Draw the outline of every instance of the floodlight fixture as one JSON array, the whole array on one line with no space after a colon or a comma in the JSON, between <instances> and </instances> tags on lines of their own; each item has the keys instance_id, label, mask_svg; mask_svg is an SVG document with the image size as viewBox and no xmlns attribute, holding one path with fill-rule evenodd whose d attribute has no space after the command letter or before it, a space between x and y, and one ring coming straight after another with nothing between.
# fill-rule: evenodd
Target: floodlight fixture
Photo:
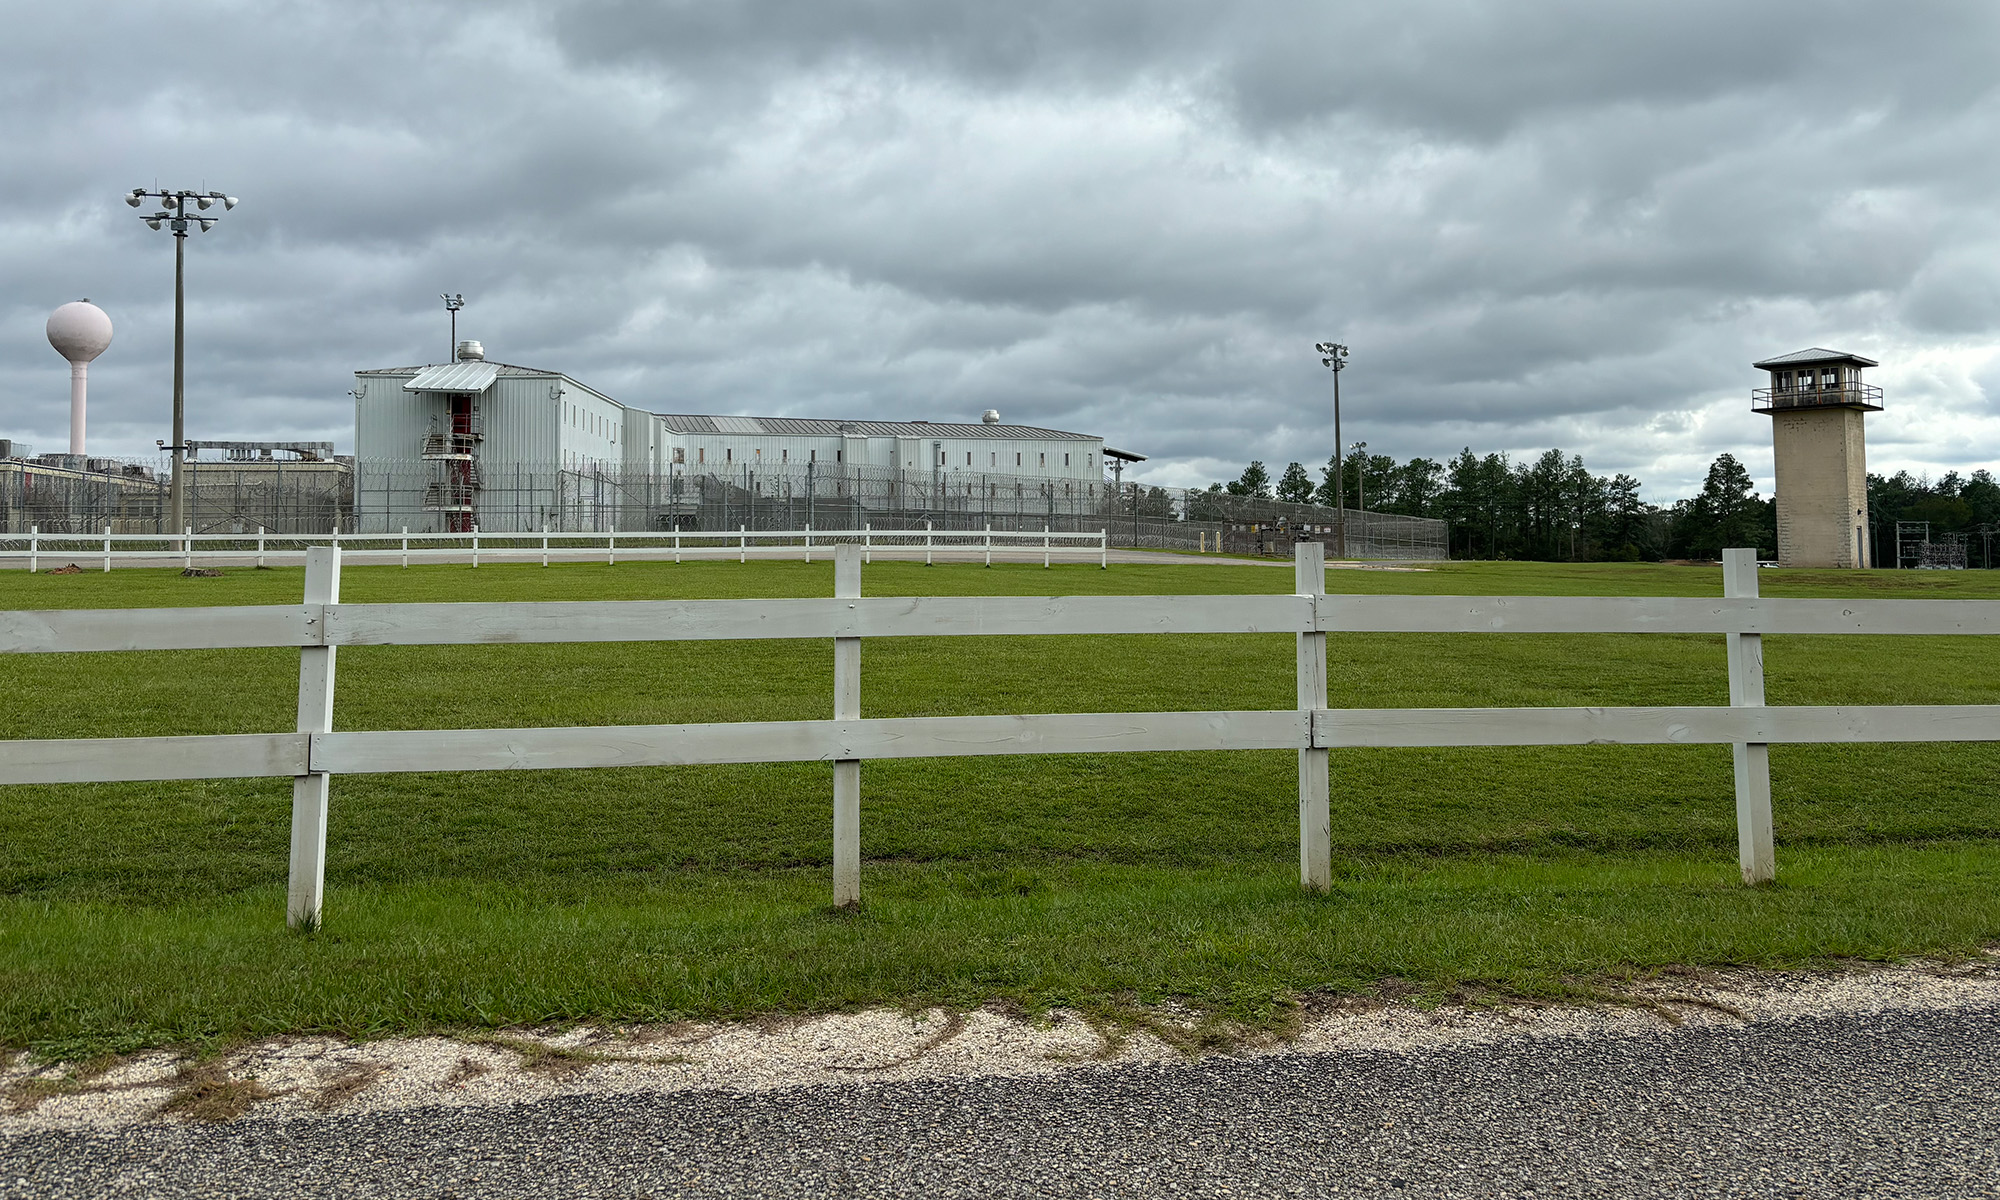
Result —
<instances>
[{"instance_id":1,"label":"floodlight fixture","mask_svg":"<svg viewBox=\"0 0 2000 1200\"><path fill-rule=\"evenodd\" d=\"M204 210L210 208L214 202L213 196L202 196L197 198L197 205L199 209Z\"/></svg>"},{"instance_id":2,"label":"floodlight fixture","mask_svg":"<svg viewBox=\"0 0 2000 1200\"><path fill-rule=\"evenodd\" d=\"M126 198L126 202L129 206L137 208L141 205L145 193L135 188Z\"/></svg>"},{"instance_id":3,"label":"floodlight fixture","mask_svg":"<svg viewBox=\"0 0 2000 1200\"><path fill-rule=\"evenodd\" d=\"M218 221L213 218L201 218L197 220L202 232L209 232L215 225Z\"/></svg>"},{"instance_id":4,"label":"floodlight fixture","mask_svg":"<svg viewBox=\"0 0 2000 1200\"><path fill-rule=\"evenodd\" d=\"M158 216L143 218L145 224L150 228L157 231L162 227L162 217Z\"/></svg>"}]
</instances>

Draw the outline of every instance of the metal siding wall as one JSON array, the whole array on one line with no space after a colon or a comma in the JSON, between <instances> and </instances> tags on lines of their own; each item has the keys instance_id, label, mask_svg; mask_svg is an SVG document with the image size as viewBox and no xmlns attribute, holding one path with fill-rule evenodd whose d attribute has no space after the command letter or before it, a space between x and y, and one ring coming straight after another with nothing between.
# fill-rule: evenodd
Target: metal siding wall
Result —
<instances>
[{"instance_id":1,"label":"metal siding wall","mask_svg":"<svg viewBox=\"0 0 2000 1200\"><path fill-rule=\"evenodd\" d=\"M427 474L421 459L423 436L434 429L433 416L441 423L445 406L435 394L407 392L402 386L411 376L357 375L356 438L355 524L361 531L380 532L402 526L402 514L420 511Z\"/></svg>"}]
</instances>

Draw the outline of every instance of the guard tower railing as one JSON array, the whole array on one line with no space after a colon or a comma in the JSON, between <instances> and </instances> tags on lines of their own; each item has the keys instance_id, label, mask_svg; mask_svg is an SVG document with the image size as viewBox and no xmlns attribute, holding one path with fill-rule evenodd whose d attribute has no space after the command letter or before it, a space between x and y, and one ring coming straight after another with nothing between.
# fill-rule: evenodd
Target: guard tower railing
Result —
<instances>
[{"instance_id":1,"label":"guard tower railing","mask_svg":"<svg viewBox=\"0 0 2000 1200\"><path fill-rule=\"evenodd\" d=\"M1876 411L1882 410L1882 391L1878 386L1854 382L1845 382L1821 387L1763 388L1753 390L1752 411L1769 412L1778 410L1839 407Z\"/></svg>"}]
</instances>

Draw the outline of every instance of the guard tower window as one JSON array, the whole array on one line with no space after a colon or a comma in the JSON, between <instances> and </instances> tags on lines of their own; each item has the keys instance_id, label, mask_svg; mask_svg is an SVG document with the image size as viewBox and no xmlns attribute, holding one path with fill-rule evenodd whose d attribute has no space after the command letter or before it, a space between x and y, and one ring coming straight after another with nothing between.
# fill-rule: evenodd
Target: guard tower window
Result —
<instances>
[{"instance_id":1,"label":"guard tower window","mask_svg":"<svg viewBox=\"0 0 2000 1200\"><path fill-rule=\"evenodd\" d=\"M1039 456L1039 463L1038 465L1045 468L1047 465L1047 457L1046 453L1041 453Z\"/></svg>"},{"instance_id":2,"label":"guard tower window","mask_svg":"<svg viewBox=\"0 0 2000 1200\"><path fill-rule=\"evenodd\" d=\"M967 452L966 457L966 465L969 467L973 465L973 455L971 452Z\"/></svg>"},{"instance_id":3,"label":"guard tower window","mask_svg":"<svg viewBox=\"0 0 2000 1200\"><path fill-rule=\"evenodd\" d=\"M725 462L728 463L733 462L733 448L725 448Z\"/></svg>"},{"instance_id":4,"label":"guard tower window","mask_svg":"<svg viewBox=\"0 0 2000 1200\"><path fill-rule=\"evenodd\" d=\"M1067 469L1071 464L1071 455L1067 453L1064 456L1064 465Z\"/></svg>"}]
</instances>

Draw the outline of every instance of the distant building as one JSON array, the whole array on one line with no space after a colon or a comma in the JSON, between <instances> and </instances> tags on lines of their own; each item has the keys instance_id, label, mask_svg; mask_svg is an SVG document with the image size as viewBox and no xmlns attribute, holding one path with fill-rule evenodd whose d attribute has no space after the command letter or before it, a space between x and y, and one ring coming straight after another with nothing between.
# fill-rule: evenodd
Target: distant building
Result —
<instances>
[{"instance_id":1,"label":"distant building","mask_svg":"<svg viewBox=\"0 0 2000 1200\"><path fill-rule=\"evenodd\" d=\"M1882 410L1881 389L1863 381L1862 371L1880 364L1858 355L1816 347L1756 362L1752 367L1769 372L1770 387L1753 390L1753 409L1773 417L1778 559L1782 567L1864 568L1871 565L1867 510L1864 413Z\"/></svg>"},{"instance_id":2,"label":"distant building","mask_svg":"<svg viewBox=\"0 0 2000 1200\"><path fill-rule=\"evenodd\" d=\"M869 514L966 522L973 515L1011 519L1080 517L1106 502L1102 437L1002 423L991 409L979 423L658 414L627 406L561 373L486 361L479 343L463 342L453 363L356 372L356 522L359 530L472 530L736 528L838 527L870 520Z\"/></svg>"}]
</instances>

